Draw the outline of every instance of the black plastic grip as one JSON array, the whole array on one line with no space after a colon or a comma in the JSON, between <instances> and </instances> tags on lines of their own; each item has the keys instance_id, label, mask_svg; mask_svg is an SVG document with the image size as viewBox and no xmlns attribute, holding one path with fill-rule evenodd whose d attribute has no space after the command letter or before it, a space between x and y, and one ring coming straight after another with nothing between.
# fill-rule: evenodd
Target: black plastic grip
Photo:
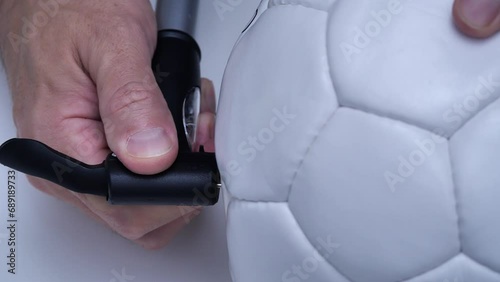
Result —
<instances>
[{"instance_id":1,"label":"black plastic grip","mask_svg":"<svg viewBox=\"0 0 500 282\"><path fill-rule=\"evenodd\" d=\"M0 148L0 163L14 169L30 175L45 179L59 185L79 193L85 193L106 196L106 191L102 188L107 186L106 177L106 171L102 165L88 165L61 153L53 149L38 141L29 139L16 139L7 140Z\"/></svg>"},{"instance_id":2,"label":"black plastic grip","mask_svg":"<svg viewBox=\"0 0 500 282\"><path fill-rule=\"evenodd\" d=\"M192 37L185 33L175 30L163 30L158 33L158 39L157 48L152 63L152 67L158 84L167 102L175 123L179 145L179 152L190 152L191 150L185 133L183 119L184 121L183 112L185 97L195 88L200 88L200 68L201 52L197 43Z\"/></svg>"},{"instance_id":3,"label":"black plastic grip","mask_svg":"<svg viewBox=\"0 0 500 282\"><path fill-rule=\"evenodd\" d=\"M113 204L128 205L128 204L159 205L202 206L213 205L218 202L220 177L213 154L207 153L180 153L177 158L176 162L166 171L159 174L148 176L134 174L127 170L117 158L111 155L107 159L105 163L109 175L108 188L108 201Z\"/></svg>"},{"instance_id":4,"label":"black plastic grip","mask_svg":"<svg viewBox=\"0 0 500 282\"><path fill-rule=\"evenodd\" d=\"M152 65L154 74L173 117L176 126L179 148L178 156L172 166L162 173L150 176L133 173L124 166L114 154L110 154L101 165L88 165L54 150L35 140L23 139L12 139L0 146L0 163L29 174L46 179L76 192L107 196L108 201L112 204L205 206L217 204L220 187L220 177L214 153L192 152L191 143L195 142L195 135L200 99L200 66L201 52L195 40L188 34L178 30L163 30L158 33L158 42ZM198 2L193 0L191 4Z\"/></svg>"}]
</instances>

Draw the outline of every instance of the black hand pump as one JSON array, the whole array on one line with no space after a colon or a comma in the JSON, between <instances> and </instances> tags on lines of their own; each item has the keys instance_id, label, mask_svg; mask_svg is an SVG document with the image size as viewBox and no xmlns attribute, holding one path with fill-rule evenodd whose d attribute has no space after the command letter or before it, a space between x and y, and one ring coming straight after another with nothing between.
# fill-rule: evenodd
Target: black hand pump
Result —
<instances>
[{"instance_id":1,"label":"black hand pump","mask_svg":"<svg viewBox=\"0 0 500 282\"><path fill-rule=\"evenodd\" d=\"M158 0L157 17L159 30L157 47L152 64L153 72L172 113L178 134L179 154L173 165L164 172L150 176L138 175L128 170L117 158L114 154L110 154L101 165L91 166L78 161L52 149L37 141L26 139L10 139L0 147L0 163L22 172L48 180L76 192L106 196L110 204L165 205L213 205L218 201L220 186L220 174L218 170L214 153L194 152L192 147L196 139L196 129L200 107L200 65L201 53L198 45L193 36L197 16L198 0Z\"/></svg>"}]
</instances>

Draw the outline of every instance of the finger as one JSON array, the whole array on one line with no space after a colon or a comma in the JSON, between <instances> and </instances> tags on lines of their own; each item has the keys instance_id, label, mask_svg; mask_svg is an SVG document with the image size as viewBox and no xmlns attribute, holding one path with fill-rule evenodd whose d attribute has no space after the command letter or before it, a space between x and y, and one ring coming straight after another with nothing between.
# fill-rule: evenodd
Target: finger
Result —
<instances>
[{"instance_id":1,"label":"finger","mask_svg":"<svg viewBox=\"0 0 500 282\"><path fill-rule=\"evenodd\" d=\"M109 153L104 136L104 130L100 122L87 118L73 117L65 120L58 125L54 125L45 129L45 137L40 136L39 139L52 147L65 154L89 164L100 164ZM86 214L100 222L105 223L101 218L90 210L80 199L79 194L40 178L28 176L28 181L37 189L45 193L76 206ZM65 163L59 165L65 167L58 176L64 178L73 171L71 166ZM83 108L86 106L73 101L72 105L77 104ZM40 118L42 123L44 118ZM50 123L47 119L46 123Z\"/></svg>"},{"instance_id":2,"label":"finger","mask_svg":"<svg viewBox=\"0 0 500 282\"><path fill-rule=\"evenodd\" d=\"M198 122L197 133L197 139L196 143L195 148L199 148L200 146L204 146L204 151L209 152L215 152L215 142L214 138L215 126L215 114L206 112L200 114Z\"/></svg>"},{"instance_id":3,"label":"finger","mask_svg":"<svg viewBox=\"0 0 500 282\"><path fill-rule=\"evenodd\" d=\"M104 125L107 142L110 148L124 164L128 169L141 174L154 174L165 170L172 164L176 157L178 148L175 126L166 102L155 80L150 65L154 49L155 40L145 32L135 25L131 25L125 28L120 28L116 34L111 33L99 42L94 43L95 52L82 52L83 61L95 83L98 95L100 113Z\"/></svg>"},{"instance_id":4,"label":"finger","mask_svg":"<svg viewBox=\"0 0 500 282\"><path fill-rule=\"evenodd\" d=\"M101 223L108 225L107 223L94 213L79 199L78 194L47 181L42 179L30 176L27 176L29 183L35 187L40 191L61 200L71 204L77 207L87 215Z\"/></svg>"},{"instance_id":5,"label":"finger","mask_svg":"<svg viewBox=\"0 0 500 282\"><path fill-rule=\"evenodd\" d=\"M60 80L58 84L36 93L43 98L38 100L34 103L22 103L23 111L17 113L18 137L38 140L58 151L73 158L88 164L100 164L110 152L104 136L104 130L102 123L98 120L97 99L93 99L95 92L89 89L93 84L80 69L74 69L70 62L64 65L65 72L57 73ZM27 176L28 181L36 188L42 192L76 206L86 214L102 222L102 219L94 214L86 205L82 203L74 192L46 180L31 176ZM58 164L61 169L56 172L59 178L63 179L73 172L73 167L68 163L63 162ZM24 96L20 94L17 98Z\"/></svg>"},{"instance_id":6,"label":"finger","mask_svg":"<svg viewBox=\"0 0 500 282\"><path fill-rule=\"evenodd\" d=\"M172 241L175 236L179 232L196 217L200 214L199 210L190 213L178 219L147 234L139 239L135 240L135 242L147 249L152 250L156 250L161 248L165 246Z\"/></svg>"},{"instance_id":7,"label":"finger","mask_svg":"<svg viewBox=\"0 0 500 282\"><path fill-rule=\"evenodd\" d=\"M136 240L151 232L180 218L185 217L185 215L200 209L200 207L155 206L117 206L109 205L104 198L92 195L86 195L80 194L78 196L86 206L107 223L111 228L124 237L130 240Z\"/></svg>"},{"instance_id":8,"label":"finger","mask_svg":"<svg viewBox=\"0 0 500 282\"><path fill-rule=\"evenodd\" d=\"M27 176L28 182L34 187L35 187L40 191L56 198L64 201L74 205L82 209L89 209L79 201L77 197L68 190L60 186L51 183L43 179L31 176Z\"/></svg>"},{"instance_id":9,"label":"finger","mask_svg":"<svg viewBox=\"0 0 500 282\"><path fill-rule=\"evenodd\" d=\"M215 89L212 81L204 78L202 78L201 83L201 99L200 112L202 113L206 112L214 114L216 113L216 100Z\"/></svg>"},{"instance_id":10,"label":"finger","mask_svg":"<svg viewBox=\"0 0 500 282\"><path fill-rule=\"evenodd\" d=\"M483 38L491 36L500 30L500 0L455 0L453 11L455 22L458 28L467 35L478 38Z\"/></svg>"},{"instance_id":11,"label":"finger","mask_svg":"<svg viewBox=\"0 0 500 282\"><path fill-rule=\"evenodd\" d=\"M196 140L196 144L194 145L195 151L198 151L200 146L203 146L205 151L214 153L215 149L214 135L215 127L216 98L213 82L207 79L203 78L201 86L202 91L201 98L200 113L198 121Z\"/></svg>"}]
</instances>

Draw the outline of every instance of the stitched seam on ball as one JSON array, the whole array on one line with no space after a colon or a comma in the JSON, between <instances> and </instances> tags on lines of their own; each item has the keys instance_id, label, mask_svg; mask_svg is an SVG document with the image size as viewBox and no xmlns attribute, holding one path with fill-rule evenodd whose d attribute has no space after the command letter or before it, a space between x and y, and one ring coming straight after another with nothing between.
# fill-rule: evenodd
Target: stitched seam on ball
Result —
<instances>
[{"instance_id":1,"label":"stitched seam on ball","mask_svg":"<svg viewBox=\"0 0 500 282\"><path fill-rule=\"evenodd\" d=\"M320 253L314 246L310 239L305 232L300 223L296 218L294 213L293 212L290 208L289 203L287 203L287 207L293 219L299 228L298 228L306 239L306 240L310 245L312 249L316 250L319 255L323 258L326 263L332 267L334 271L335 271L346 280L350 282L351 282L355 281L345 274L346 273L341 272L338 268L333 265L333 263L326 259L323 254Z\"/></svg>"},{"instance_id":2,"label":"stitched seam on ball","mask_svg":"<svg viewBox=\"0 0 500 282\"><path fill-rule=\"evenodd\" d=\"M360 112L370 116L374 116L374 117L391 121L396 123L400 123L412 129L415 129L427 132L428 133L442 138L446 140L448 140L448 138L444 136L439 135L427 129L411 123L409 123L405 121L393 118L386 116L380 115L374 112L368 111L361 109L353 107L342 105L338 107L340 108L338 109L348 109L354 111Z\"/></svg>"},{"instance_id":3,"label":"stitched seam on ball","mask_svg":"<svg viewBox=\"0 0 500 282\"><path fill-rule=\"evenodd\" d=\"M309 154L311 149L316 142L320 135L323 131L327 125L333 118L337 112L340 107L339 107L333 111L329 116L326 121L322 124L316 135L313 137L304 154L300 160L298 165L292 176L292 180L289 186L288 193L286 200L286 202L288 202L294 186L298 173L301 169L305 160Z\"/></svg>"},{"instance_id":4,"label":"stitched seam on ball","mask_svg":"<svg viewBox=\"0 0 500 282\"><path fill-rule=\"evenodd\" d=\"M457 218L457 227L458 235L459 249L463 254L462 237L463 237L462 232L462 220L460 208L459 197L459 193L456 179L455 178L455 171L452 156L451 146L449 140L448 143L448 149L449 161L451 176L450 174L452 185L454 198L455 200L455 210Z\"/></svg>"},{"instance_id":5,"label":"stitched seam on ball","mask_svg":"<svg viewBox=\"0 0 500 282\"><path fill-rule=\"evenodd\" d=\"M277 201L259 200L251 200L247 199L239 198L235 196L231 196L231 200L246 202L255 203L287 203L287 201Z\"/></svg>"},{"instance_id":6,"label":"stitched seam on ball","mask_svg":"<svg viewBox=\"0 0 500 282\"><path fill-rule=\"evenodd\" d=\"M362 112L368 115L372 115L380 118L385 119L396 122L399 122L405 125L422 130L441 137L447 140L446 136L442 136L438 135L430 130L421 126L414 124L403 119L398 119L386 116L383 116L376 113L367 109L366 110L359 108L350 107L342 105L340 97L335 89L335 85L334 81L333 70L331 63L334 59L329 56L331 56L329 52L327 52L328 59L327 63L329 67L330 75L330 79L333 87L335 91L335 93L339 107L338 109L344 108ZM325 33L326 40L327 50L329 49L329 26L328 27L329 17L327 21L326 35ZM423 274L432 271L441 267L449 261L458 256L460 252L443 263L428 271ZM460 231L460 227L458 227L459 245L460 246L459 250L461 250ZM406 281L414 278L409 278L408 279L404 279L401 281ZM455 194L455 200L458 201L458 200ZM453 189L455 189L455 185L453 183ZM331 12L329 18L332 14ZM417 277L421 275L415 276ZM334 7L334 5L331 6ZM458 219L458 213L457 216Z\"/></svg>"},{"instance_id":7,"label":"stitched seam on ball","mask_svg":"<svg viewBox=\"0 0 500 282\"><path fill-rule=\"evenodd\" d=\"M292 215L294 220L302 233L314 250L314 246L298 221L295 216L289 205L289 200L296 180L299 172L305 160L309 154L312 147L316 142L320 135L329 123L333 118L339 109L341 108L338 101L338 97L332 77L331 72L331 66L329 60L327 59L325 63L328 70L328 77L331 84L331 88L332 92L336 99L337 104L331 113L323 124L322 124L317 133L312 139L304 154L299 163L295 172L294 172L288 193L287 200L286 200L288 209ZM329 16L325 20L325 34L324 32L325 47L324 52L328 58L328 28ZM322 255L320 254L323 258L337 273L343 277L348 281L354 281L335 267L333 264Z\"/></svg>"},{"instance_id":8,"label":"stitched seam on ball","mask_svg":"<svg viewBox=\"0 0 500 282\"><path fill-rule=\"evenodd\" d=\"M329 38L330 30L330 25L328 25L330 19L333 15L333 10L335 9L337 1L331 5L328 14L326 25L325 39L326 43L326 52L327 60L326 64L328 65L329 73L330 80L335 93L339 109L342 108L346 108L356 110L382 118L384 118L402 123L431 133L445 138L448 136L443 136L439 135L424 127L401 118L385 116L377 113L371 110L353 105L354 106L349 106L342 103L339 93L335 87L334 71L332 65L333 59L332 54L327 50L330 50L330 42Z\"/></svg>"},{"instance_id":9,"label":"stitched seam on ball","mask_svg":"<svg viewBox=\"0 0 500 282\"><path fill-rule=\"evenodd\" d=\"M466 259L476 264L481 267L483 267L485 271L489 271L493 274L496 275L500 275L500 273L499 273L484 265L471 258L467 255L463 253L461 253L454 256L439 266L436 267L430 270L418 275L411 278L399 281L400 282L407 282L416 279L421 279L423 276L431 274L437 271L441 268L442 268L448 264L453 260L461 256L462 256Z\"/></svg>"},{"instance_id":10,"label":"stitched seam on ball","mask_svg":"<svg viewBox=\"0 0 500 282\"><path fill-rule=\"evenodd\" d=\"M484 264L474 259L464 252L462 238L463 238L461 230L461 225L464 223L461 223L462 217L460 217L459 209L458 196L458 188L454 183L454 190L456 190L455 195L457 202L457 214L458 218L459 236L461 250L464 255L472 261L496 274L500 275L500 272L498 272ZM465 126L490 107L497 102L500 101L500 96L499 96L486 105L484 108L474 114L456 130L452 136L448 139L451 140L457 132L461 131ZM453 167L451 147L450 145L449 147L450 162L452 167L452 174L453 172Z\"/></svg>"},{"instance_id":11,"label":"stitched seam on ball","mask_svg":"<svg viewBox=\"0 0 500 282\"><path fill-rule=\"evenodd\" d=\"M336 103L335 107L326 120L320 127L316 135L313 137L304 154L300 160L296 169L292 177L291 183L290 183L286 200L288 202L294 186L298 173L302 167L304 161L309 154L312 147L324 129L340 108L340 105L338 101L338 97L333 80L331 74L331 66L328 59L328 28L329 16L327 16L325 23L324 44L325 42L324 48L325 47L324 51L327 57L325 64L328 71L327 77L331 85L331 91L335 97Z\"/></svg>"},{"instance_id":12,"label":"stitched seam on ball","mask_svg":"<svg viewBox=\"0 0 500 282\"><path fill-rule=\"evenodd\" d=\"M455 130L455 131L450 137L450 139L458 132L463 128L470 122L483 112L488 108L498 101L500 101L500 94L498 97L493 100L489 103L484 106L485 107L475 113L467 120Z\"/></svg>"},{"instance_id":13,"label":"stitched seam on ball","mask_svg":"<svg viewBox=\"0 0 500 282\"><path fill-rule=\"evenodd\" d=\"M491 272L491 273L495 275L499 275L500 277L500 272L498 272L486 265L472 258L468 255L464 253L463 252L464 257L468 259L474 263L475 263L480 266Z\"/></svg>"},{"instance_id":14,"label":"stitched seam on ball","mask_svg":"<svg viewBox=\"0 0 500 282\"><path fill-rule=\"evenodd\" d=\"M382 115L376 111L367 108L360 104L356 105L352 103L349 105L342 103L342 97L339 95L337 95L337 99L339 104L339 106L358 110L363 112L370 113L377 116L387 118L392 120L399 121L404 123L432 133L438 135L435 133L424 125L420 125L414 122L409 119L402 116L398 117L397 115L391 116ZM490 102L485 105L484 108L476 112L453 132L452 132L447 136L440 135L438 136L444 137L448 139L452 138L456 133L477 116L487 109L489 107L496 102L500 100L500 95ZM331 69L331 76L333 81L333 72ZM330 60L333 58L329 58L329 62Z\"/></svg>"},{"instance_id":15,"label":"stitched seam on ball","mask_svg":"<svg viewBox=\"0 0 500 282\"><path fill-rule=\"evenodd\" d=\"M245 200L235 199L235 201L250 203L269 204L281 204L285 203L288 210L293 220L304 237L306 242L310 243L311 249L318 251L318 254L323 258L327 265L328 265L348 282L352 282L355 281L349 278L340 271L329 261L316 249L308 237L305 233L302 227L296 218L289 206L289 203L285 202L274 202L264 201L260 202L252 201ZM230 205L234 205L234 202L231 202ZM228 207L228 211L230 209L229 205Z\"/></svg>"},{"instance_id":16,"label":"stitched seam on ball","mask_svg":"<svg viewBox=\"0 0 500 282\"><path fill-rule=\"evenodd\" d=\"M339 96L339 104L343 107L348 108L359 111L374 115L382 118L386 118L391 120L400 122L425 131L438 135L431 130L430 129L416 123L414 123L410 120L407 119L403 117L384 115L381 114L369 109L361 107L360 105L348 105L342 104L340 100L341 99ZM445 136L439 135L440 136L444 138L448 138L448 136Z\"/></svg>"},{"instance_id":17,"label":"stitched seam on ball","mask_svg":"<svg viewBox=\"0 0 500 282\"><path fill-rule=\"evenodd\" d=\"M461 255L462 255L462 253L458 253L460 254L457 254L448 259L444 262L438 266L435 267L427 271L422 272L422 273L409 278L406 278L402 280L398 281L399 282L406 282L410 281L414 279L421 279L423 275L424 276L430 274L438 270L448 264L453 260Z\"/></svg>"},{"instance_id":18,"label":"stitched seam on ball","mask_svg":"<svg viewBox=\"0 0 500 282\"><path fill-rule=\"evenodd\" d=\"M316 135L312 139L303 156L300 160L296 170L293 175L286 201L288 209L294 220L307 241L311 246L311 248L317 251L310 239L306 234L303 229L290 207L288 202L291 194L298 174L305 160L309 154L312 147L316 142L320 135L335 115L340 108L338 101L338 96L335 89L334 83L332 79L331 72L331 68L328 58L325 63L328 70L328 79L331 85L332 94L335 96L337 104L324 123L320 127ZM345 274L343 273L337 268L328 260L320 253L321 256L330 267L346 280L350 282L354 281ZM325 48L324 52L328 57L328 41L327 39L328 29L327 25L329 20L327 16L325 23L325 31L324 36L325 44Z\"/></svg>"},{"instance_id":19,"label":"stitched seam on ball","mask_svg":"<svg viewBox=\"0 0 500 282\"><path fill-rule=\"evenodd\" d=\"M311 6L312 5L307 5L304 3L299 3L295 1L297 0L288 0L291 2L285 3L286 2L282 0L280 1L270 1L269 4L268 8L270 9L274 7L285 6L300 6L306 8L312 9L317 11L328 12L330 7L323 9Z\"/></svg>"}]
</instances>

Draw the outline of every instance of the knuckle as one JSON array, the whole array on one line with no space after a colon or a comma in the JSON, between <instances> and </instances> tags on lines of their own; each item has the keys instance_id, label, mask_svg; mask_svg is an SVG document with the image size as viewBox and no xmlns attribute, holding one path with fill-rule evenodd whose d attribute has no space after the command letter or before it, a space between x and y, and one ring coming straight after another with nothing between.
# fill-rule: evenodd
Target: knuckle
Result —
<instances>
[{"instance_id":1,"label":"knuckle","mask_svg":"<svg viewBox=\"0 0 500 282\"><path fill-rule=\"evenodd\" d=\"M75 141L70 145L72 153L78 160L89 162L91 160L96 159L100 162L99 152L98 148L106 148L107 145L103 129L95 127L94 124L88 126L81 129L79 137L74 139Z\"/></svg>"},{"instance_id":2,"label":"knuckle","mask_svg":"<svg viewBox=\"0 0 500 282\"><path fill-rule=\"evenodd\" d=\"M125 7L128 8L126 12L117 14L114 22L118 27L118 34L126 35L132 34L136 36L142 35L148 38L156 37L156 23L154 15L148 16L140 9L129 5Z\"/></svg>"},{"instance_id":3,"label":"knuckle","mask_svg":"<svg viewBox=\"0 0 500 282\"><path fill-rule=\"evenodd\" d=\"M27 179L28 181L33 187L42 192L49 195L54 196L56 193L51 185L44 180L41 179L36 177L30 176L28 174Z\"/></svg>"},{"instance_id":4,"label":"knuckle","mask_svg":"<svg viewBox=\"0 0 500 282\"><path fill-rule=\"evenodd\" d=\"M93 24L92 27L94 34L98 34L100 39L107 43L110 39L113 41L118 41L123 43L134 42L144 38L149 40L154 38L156 31L148 22L148 20L144 20L143 16L135 15L133 11L123 13L108 15L101 17L99 21L104 22L101 24Z\"/></svg>"},{"instance_id":5,"label":"knuckle","mask_svg":"<svg viewBox=\"0 0 500 282\"><path fill-rule=\"evenodd\" d=\"M106 217L111 220L110 224L113 229L122 236L130 240L137 240L146 235L150 231L146 225L140 221L135 220L135 218L125 215L127 214L119 211L121 210L113 209L109 209L106 213Z\"/></svg>"},{"instance_id":6,"label":"knuckle","mask_svg":"<svg viewBox=\"0 0 500 282\"><path fill-rule=\"evenodd\" d=\"M47 192L48 188L43 185L43 181L41 179L28 175L27 174L27 179L30 184L34 187L43 192Z\"/></svg>"},{"instance_id":7,"label":"knuckle","mask_svg":"<svg viewBox=\"0 0 500 282\"><path fill-rule=\"evenodd\" d=\"M166 241L162 241L157 239L150 239L146 240L143 240L145 241L139 243L144 249L152 251L156 251L161 249L167 245L170 241L171 240Z\"/></svg>"},{"instance_id":8,"label":"knuckle","mask_svg":"<svg viewBox=\"0 0 500 282\"><path fill-rule=\"evenodd\" d=\"M122 225L115 230L121 235L127 239L132 240L137 240L144 236L147 232L144 227L140 226L133 225L129 225L125 224L126 225Z\"/></svg>"},{"instance_id":9,"label":"knuckle","mask_svg":"<svg viewBox=\"0 0 500 282\"><path fill-rule=\"evenodd\" d=\"M135 20L127 20L121 16L117 16L113 21L113 28L112 32L116 38L129 38L132 34L136 34L138 29L139 29L138 24Z\"/></svg>"},{"instance_id":10,"label":"knuckle","mask_svg":"<svg viewBox=\"0 0 500 282\"><path fill-rule=\"evenodd\" d=\"M144 88L144 87L141 83L133 82L127 84L116 91L112 96L109 105L109 112L111 117L121 119L121 120L126 119L130 116L137 118L144 114L148 112L154 104L154 94L150 91Z\"/></svg>"}]
</instances>

